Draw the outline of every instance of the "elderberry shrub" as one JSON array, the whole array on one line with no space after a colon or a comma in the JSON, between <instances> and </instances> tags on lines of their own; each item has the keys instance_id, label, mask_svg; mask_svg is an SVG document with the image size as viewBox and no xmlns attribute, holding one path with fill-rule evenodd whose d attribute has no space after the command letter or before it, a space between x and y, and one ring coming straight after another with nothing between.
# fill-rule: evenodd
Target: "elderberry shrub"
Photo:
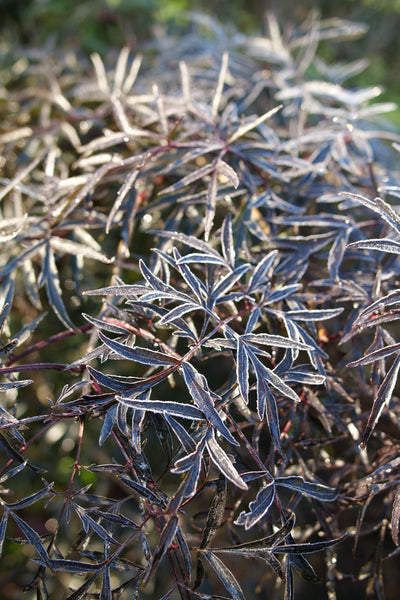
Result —
<instances>
[{"instance_id":1,"label":"elderberry shrub","mask_svg":"<svg viewBox=\"0 0 400 600\"><path fill-rule=\"evenodd\" d=\"M1 350L0 416L2 584L5 597L17 597L25 587L26 598L125 598L202 599L303 598L312 592L317 598L394 597L400 520L398 374L400 366L400 342L398 338L400 219L395 204L400 192L396 169L400 138L379 116L393 105L373 102L378 88L356 89L345 85L365 64L327 64L317 55L318 43L359 36L362 27L339 20L320 21L314 14L306 24L282 30L271 14L265 38L226 33L214 22L207 36L193 29L179 39L164 37L134 56L127 46L107 57L91 56L92 67L79 54L29 50L4 72L1 99Z\"/></svg>"}]
</instances>

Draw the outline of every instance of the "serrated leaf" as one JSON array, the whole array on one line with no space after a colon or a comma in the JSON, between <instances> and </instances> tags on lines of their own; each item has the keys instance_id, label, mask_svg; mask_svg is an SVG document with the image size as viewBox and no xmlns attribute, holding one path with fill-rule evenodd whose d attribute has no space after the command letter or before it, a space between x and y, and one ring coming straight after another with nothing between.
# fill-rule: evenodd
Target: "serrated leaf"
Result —
<instances>
[{"instance_id":1,"label":"serrated leaf","mask_svg":"<svg viewBox=\"0 0 400 600\"><path fill-rule=\"evenodd\" d=\"M1 286L0 295L0 301L2 302L0 310L0 332L10 312L13 300L14 294L14 279L11 277L6 277Z\"/></svg>"},{"instance_id":2,"label":"serrated leaf","mask_svg":"<svg viewBox=\"0 0 400 600\"><path fill-rule=\"evenodd\" d=\"M249 384L249 361L246 344L243 341L241 336L237 338L236 366L236 374L239 390L243 399L246 404L248 404Z\"/></svg>"},{"instance_id":3,"label":"serrated leaf","mask_svg":"<svg viewBox=\"0 0 400 600\"><path fill-rule=\"evenodd\" d=\"M118 476L125 484L136 492L142 497L157 505L162 505L163 503L159 497L153 491L141 484L133 480L129 477L121 473L118 473Z\"/></svg>"},{"instance_id":4,"label":"serrated leaf","mask_svg":"<svg viewBox=\"0 0 400 600\"><path fill-rule=\"evenodd\" d=\"M301 284L294 283L296 284L292 284L275 289L270 293L269 293L265 302L264 303L265 306L282 301L282 300L294 295L298 291L302 288Z\"/></svg>"},{"instance_id":5,"label":"serrated leaf","mask_svg":"<svg viewBox=\"0 0 400 600\"><path fill-rule=\"evenodd\" d=\"M22 519L17 515L12 512L10 514L20 529L30 545L34 547L46 566L47 565L51 570L51 561L45 548L41 540L39 535Z\"/></svg>"},{"instance_id":6,"label":"serrated leaf","mask_svg":"<svg viewBox=\"0 0 400 600\"><path fill-rule=\"evenodd\" d=\"M0 391L7 391L13 389L17 389L23 387L24 387L33 383L33 380L17 380L19 381L7 382L0 382Z\"/></svg>"},{"instance_id":7,"label":"serrated leaf","mask_svg":"<svg viewBox=\"0 0 400 600\"><path fill-rule=\"evenodd\" d=\"M295 568L298 572L305 580L310 581L314 583L321 583L321 579L317 576L313 568L306 558L300 554L289 554L288 559L288 563ZM290 533L285 540L289 543L294 543L293 537Z\"/></svg>"},{"instance_id":8,"label":"serrated leaf","mask_svg":"<svg viewBox=\"0 0 400 600\"><path fill-rule=\"evenodd\" d=\"M117 396L116 399L129 407L137 409L148 410L152 412L192 420L204 420L205 416L201 410L192 405L169 401L145 400L137 398L132 398L121 396Z\"/></svg>"},{"instance_id":9,"label":"serrated leaf","mask_svg":"<svg viewBox=\"0 0 400 600\"><path fill-rule=\"evenodd\" d=\"M338 308L336 309L310 310L292 310L285 312L286 316L290 318L295 320L306 321L321 321L330 319L339 316L343 312L344 308Z\"/></svg>"},{"instance_id":10,"label":"serrated leaf","mask_svg":"<svg viewBox=\"0 0 400 600\"><path fill-rule=\"evenodd\" d=\"M275 499L275 486L273 481L262 488L257 494L256 499L249 504L249 513L242 512L236 520L235 525L244 526L246 530L248 530L261 520L269 511Z\"/></svg>"},{"instance_id":11,"label":"serrated leaf","mask_svg":"<svg viewBox=\"0 0 400 600\"><path fill-rule=\"evenodd\" d=\"M0 271L0 278L7 276L24 263L37 254L38 254L42 247L46 244L46 240L41 240L40 242L31 246L26 250L16 257L8 261L8 262Z\"/></svg>"},{"instance_id":12,"label":"serrated leaf","mask_svg":"<svg viewBox=\"0 0 400 600\"><path fill-rule=\"evenodd\" d=\"M99 338L106 346L118 355L125 359L153 366L166 366L177 365L179 361L176 358L166 354L138 346L134 347L130 347L115 340L112 340L104 335L102 332L99 332Z\"/></svg>"},{"instance_id":13,"label":"serrated leaf","mask_svg":"<svg viewBox=\"0 0 400 600\"><path fill-rule=\"evenodd\" d=\"M190 253L178 259L178 264L208 264L221 266L226 267L226 261L221 257L210 254L194 253Z\"/></svg>"},{"instance_id":14,"label":"serrated leaf","mask_svg":"<svg viewBox=\"0 0 400 600\"><path fill-rule=\"evenodd\" d=\"M82 522L83 527L86 533L90 530L94 531L101 539L106 541L115 545L119 544L108 532L107 530L88 514L87 510L83 509L81 506L74 504L74 508Z\"/></svg>"},{"instance_id":15,"label":"serrated leaf","mask_svg":"<svg viewBox=\"0 0 400 600\"><path fill-rule=\"evenodd\" d=\"M272 534L263 538L228 547L213 548L209 549L216 553L223 553L255 558L260 558L264 560L266 554L270 554L272 549L285 540L287 536L293 529L295 522L295 516L293 511L280 529Z\"/></svg>"},{"instance_id":16,"label":"serrated leaf","mask_svg":"<svg viewBox=\"0 0 400 600\"><path fill-rule=\"evenodd\" d=\"M107 411L105 415L98 442L99 446L102 446L111 433L113 428L116 421L118 406L111 406Z\"/></svg>"},{"instance_id":17,"label":"serrated leaf","mask_svg":"<svg viewBox=\"0 0 400 600\"><path fill-rule=\"evenodd\" d=\"M204 444L200 443L197 450L190 456L190 466L184 464L183 461L178 461L174 464L178 467L172 470L178 472L178 470L188 467L189 472L184 481L183 488L182 496L184 499L193 497L197 490L198 482L200 475L203 456Z\"/></svg>"},{"instance_id":18,"label":"serrated leaf","mask_svg":"<svg viewBox=\"0 0 400 600\"><path fill-rule=\"evenodd\" d=\"M200 305L202 305L207 294L207 291L204 285L199 278L195 276L188 266L182 263L179 263L180 255L178 251L174 248L174 257L178 265L178 267L182 275L187 284L192 291Z\"/></svg>"},{"instance_id":19,"label":"serrated leaf","mask_svg":"<svg viewBox=\"0 0 400 600\"><path fill-rule=\"evenodd\" d=\"M206 558L209 563L213 568L216 573L226 589L231 595L232 600L245 600L243 592L239 584L236 579L232 573L226 566L216 555L208 551L203 553L204 558Z\"/></svg>"},{"instance_id":20,"label":"serrated leaf","mask_svg":"<svg viewBox=\"0 0 400 600\"><path fill-rule=\"evenodd\" d=\"M200 255L212 255L221 260L221 257L217 250L203 240L190 235L187 235L183 233L178 231L158 230L150 230L149 234L150 233L154 234L162 238L165 238L175 240L199 251ZM184 256L180 260L184 261Z\"/></svg>"},{"instance_id":21,"label":"serrated leaf","mask_svg":"<svg viewBox=\"0 0 400 600\"><path fill-rule=\"evenodd\" d=\"M345 195L358 202L377 213L400 235L400 218L398 214L394 211L390 205L386 203L383 199L377 197L372 200L361 195L347 192L343 192L342 195Z\"/></svg>"},{"instance_id":22,"label":"serrated leaf","mask_svg":"<svg viewBox=\"0 0 400 600\"><path fill-rule=\"evenodd\" d=\"M103 564L89 563L70 560L64 559L49 559L48 562L37 560L41 564L45 564L53 571L62 571L70 573L82 574L89 573L97 573L103 568Z\"/></svg>"},{"instance_id":23,"label":"serrated leaf","mask_svg":"<svg viewBox=\"0 0 400 600\"><path fill-rule=\"evenodd\" d=\"M232 222L232 218L230 214L224 219L221 230L221 240L222 252L225 259L228 264L233 268L235 264L236 254L233 239Z\"/></svg>"},{"instance_id":24,"label":"serrated leaf","mask_svg":"<svg viewBox=\"0 0 400 600\"><path fill-rule=\"evenodd\" d=\"M194 441L190 434L186 430L182 425L171 416L171 413L165 413L164 417L178 439L180 443L186 452L190 453L194 451L196 446Z\"/></svg>"},{"instance_id":25,"label":"serrated leaf","mask_svg":"<svg viewBox=\"0 0 400 600\"><path fill-rule=\"evenodd\" d=\"M93 325L98 329L103 330L120 335L127 335L128 330L121 326L98 319L92 316L82 312L82 316Z\"/></svg>"},{"instance_id":26,"label":"serrated leaf","mask_svg":"<svg viewBox=\"0 0 400 600\"><path fill-rule=\"evenodd\" d=\"M212 430L206 441L206 446L208 450L210 458L220 472L228 479L238 487L244 490L248 489L247 485L240 476L227 455L215 439L214 433Z\"/></svg>"},{"instance_id":27,"label":"serrated leaf","mask_svg":"<svg viewBox=\"0 0 400 600\"><path fill-rule=\"evenodd\" d=\"M268 276L268 271L272 268L274 264L277 260L278 254L278 250L273 250L273 251L265 255L261 260L255 267L249 282L248 289L249 294L254 291L257 290L260 285L265 285L265 280Z\"/></svg>"},{"instance_id":28,"label":"serrated leaf","mask_svg":"<svg viewBox=\"0 0 400 600\"><path fill-rule=\"evenodd\" d=\"M195 403L202 412L211 425L216 429L233 445L239 445L223 422L219 414L214 405L214 402L209 389L207 381L204 376L199 373L190 363L182 363L182 370L184 379L190 393Z\"/></svg>"},{"instance_id":29,"label":"serrated leaf","mask_svg":"<svg viewBox=\"0 0 400 600\"><path fill-rule=\"evenodd\" d=\"M212 292L210 299L213 298L213 303L217 301L217 299L222 297L242 276L249 268L249 264L241 265L220 279L215 287Z\"/></svg>"},{"instance_id":30,"label":"serrated leaf","mask_svg":"<svg viewBox=\"0 0 400 600\"><path fill-rule=\"evenodd\" d=\"M0 478L0 484L4 483L5 482L9 479L16 475L20 472L28 465L27 461L22 462L24 463L19 464L13 468L8 470Z\"/></svg>"},{"instance_id":31,"label":"serrated leaf","mask_svg":"<svg viewBox=\"0 0 400 600\"><path fill-rule=\"evenodd\" d=\"M169 194L175 192L184 187L199 180L213 172L215 169L214 163L210 163L190 173L184 177L174 184L162 190L162 195Z\"/></svg>"},{"instance_id":32,"label":"serrated leaf","mask_svg":"<svg viewBox=\"0 0 400 600\"><path fill-rule=\"evenodd\" d=\"M70 319L62 299L62 295L59 277L54 257L49 244L46 245L46 246L42 269L40 286L45 284L47 296L50 304L59 319L68 330L75 330L75 326Z\"/></svg>"},{"instance_id":33,"label":"serrated leaf","mask_svg":"<svg viewBox=\"0 0 400 600\"><path fill-rule=\"evenodd\" d=\"M252 344L267 345L272 347L291 348L299 350L304 350L306 351L313 350L314 347L296 340L291 339L291 338L278 335L266 334L256 334L248 333L242 336L243 340Z\"/></svg>"},{"instance_id":34,"label":"serrated leaf","mask_svg":"<svg viewBox=\"0 0 400 600\"><path fill-rule=\"evenodd\" d=\"M297 544L288 544L274 547L269 549L271 552L281 554L307 554L319 552L323 550L333 546L344 541L348 536L347 532L339 537L332 540L323 541L319 542L301 543Z\"/></svg>"},{"instance_id":35,"label":"serrated leaf","mask_svg":"<svg viewBox=\"0 0 400 600\"><path fill-rule=\"evenodd\" d=\"M286 384L283 381L276 373L261 363L252 350L248 349L249 357L253 365L256 374L257 380L261 383L266 381L276 389L282 396L287 397L297 402L301 402L301 400L297 394ZM260 410L260 420L264 417Z\"/></svg>"},{"instance_id":36,"label":"serrated leaf","mask_svg":"<svg viewBox=\"0 0 400 600\"><path fill-rule=\"evenodd\" d=\"M355 361L349 362L345 367L356 367L368 364L386 358L394 353L400 352L400 343L396 343L374 351L365 355L359 359Z\"/></svg>"},{"instance_id":37,"label":"serrated leaf","mask_svg":"<svg viewBox=\"0 0 400 600\"><path fill-rule=\"evenodd\" d=\"M159 320L158 325L162 326L175 320L179 319L185 315L190 312L198 311L200 309L204 309L201 305L193 303L185 303L175 308L170 310Z\"/></svg>"},{"instance_id":38,"label":"serrated leaf","mask_svg":"<svg viewBox=\"0 0 400 600\"><path fill-rule=\"evenodd\" d=\"M26 464L26 462L24 458L20 453L16 451L8 441L6 437L1 433L0 434L0 448L12 459L22 464Z\"/></svg>"},{"instance_id":39,"label":"serrated leaf","mask_svg":"<svg viewBox=\"0 0 400 600\"><path fill-rule=\"evenodd\" d=\"M347 248L354 248L363 250L376 250L382 252L397 254L400 254L400 242L393 240L382 238L378 239L371 239L360 241L355 242L348 244Z\"/></svg>"},{"instance_id":40,"label":"serrated leaf","mask_svg":"<svg viewBox=\"0 0 400 600\"><path fill-rule=\"evenodd\" d=\"M284 477L279 477L275 479L275 484L278 486L282 486L312 497L320 501L325 501L330 502L336 499L338 493L336 489L321 484L305 481L301 476L288 476Z\"/></svg>"},{"instance_id":41,"label":"serrated leaf","mask_svg":"<svg viewBox=\"0 0 400 600\"><path fill-rule=\"evenodd\" d=\"M238 176L235 170L228 164L223 160L219 159L216 164L216 168L217 172L225 177L232 184L235 189L239 186L240 181Z\"/></svg>"},{"instance_id":42,"label":"serrated leaf","mask_svg":"<svg viewBox=\"0 0 400 600\"><path fill-rule=\"evenodd\" d=\"M397 379L400 368L400 355L398 355L379 388L374 401L363 436L363 444L366 444L378 421L384 408L389 405Z\"/></svg>"},{"instance_id":43,"label":"serrated leaf","mask_svg":"<svg viewBox=\"0 0 400 600\"><path fill-rule=\"evenodd\" d=\"M107 375L89 366L88 370L93 379L102 386L112 390L118 393L128 393L131 389L139 380L135 377L129 377L113 375Z\"/></svg>"},{"instance_id":44,"label":"serrated leaf","mask_svg":"<svg viewBox=\"0 0 400 600\"><path fill-rule=\"evenodd\" d=\"M46 497L51 495L51 486L43 488L37 492L26 497L16 502L7 504L7 508L10 510L19 510L25 508ZM19 467L25 466L27 464L25 463Z\"/></svg>"}]
</instances>

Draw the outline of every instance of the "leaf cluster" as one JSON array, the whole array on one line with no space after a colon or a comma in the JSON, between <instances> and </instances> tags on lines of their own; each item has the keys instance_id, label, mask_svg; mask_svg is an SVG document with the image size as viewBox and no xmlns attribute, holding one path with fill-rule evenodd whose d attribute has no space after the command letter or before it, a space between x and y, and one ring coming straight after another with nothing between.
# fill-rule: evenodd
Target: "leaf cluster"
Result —
<instances>
[{"instance_id":1,"label":"leaf cluster","mask_svg":"<svg viewBox=\"0 0 400 600\"><path fill-rule=\"evenodd\" d=\"M400 139L378 116L393 106L375 101L379 88L355 89L346 84L364 64L327 65L317 56L318 42L359 36L363 27L340 20L321 21L313 14L304 24L282 30L272 14L265 37L230 36L214 21L206 38L193 30L178 40L166 35L134 57L128 47L104 58L92 54L90 65L69 54L57 58L35 49L4 77L2 123L0 314L1 350L0 446L2 454L0 539L6 559L13 541L20 544L26 586L38 598L143 598L257 598L264 593L287 600L307 594L308 582L317 583L336 598L345 575L383 599L385 566L398 554L400 513L398 372L400 368L399 305L400 218L395 204L400 192L396 168ZM368 551L358 555L361 537Z\"/></svg>"}]
</instances>

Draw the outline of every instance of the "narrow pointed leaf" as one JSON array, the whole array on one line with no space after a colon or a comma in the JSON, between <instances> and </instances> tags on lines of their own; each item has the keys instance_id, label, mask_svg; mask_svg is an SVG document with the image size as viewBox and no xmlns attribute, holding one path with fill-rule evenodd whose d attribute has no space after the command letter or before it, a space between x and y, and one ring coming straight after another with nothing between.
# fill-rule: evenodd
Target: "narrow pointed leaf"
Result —
<instances>
[{"instance_id":1,"label":"narrow pointed leaf","mask_svg":"<svg viewBox=\"0 0 400 600\"><path fill-rule=\"evenodd\" d=\"M208 551L203 554L216 573L226 589L230 593L233 600L245 600L245 597L241 588L239 584L233 574L219 558L211 552Z\"/></svg>"},{"instance_id":2,"label":"narrow pointed leaf","mask_svg":"<svg viewBox=\"0 0 400 600\"><path fill-rule=\"evenodd\" d=\"M198 372L190 363L183 363L182 365L183 377L190 393L195 403L205 416L210 423L216 429L233 445L238 445L238 442L234 438L222 420L214 405L214 402L209 389L205 377Z\"/></svg>"},{"instance_id":3,"label":"narrow pointed leaf","mask_svg":"<svg viewBox=\"0 0 400 600\"><path fill-rule=\"evenodd\" d=\"M400 367L400 353L395 360L378 390L363 436L363 444L366 444L378 421L384 408L389 405L397 380Z\"/></svg>"},{"instance_id":4,"label":"narrow pointed leaf","mask_svg":"<svg viewBox=\"0 0 400 600\"><path fill-rule=\"evenodd\" d=\"M230 213L224 220L221 230L221 240L222 252L225 259L229 265L233 268L235 264L236 256L233 239L232 222L232 218Z\"/></svg>"},{"instance_id":5,"label":"narrow pointed leaf","mask_svg":"<svg viewBox=\"0 0 400 600\"><path fill-rule=\"evenodd\" d=\"M238 139L243 136L250 131L260 125L266 120L272 116L279 111L282 107L282 105L278 105L278 106L265 113L259 117L251 121L244 125L240 126L230 138L228 143L231 144Z\"/></svg>"},{"instance_id":6,"label":"narrow pointed leaf","mask_svg":"<svg viewBox=\"0 0 400 600\"><path fill-rule=\"evenodd\" d=\"M99 338L107 347L117 354L125 359L153 366L169 366L178 364L178 360L174 357L155 351L137 346L132 348L115 340L112 340L104 335L102 332L99 332Z\"/></svg>"},{"instance_id":7,"label":"narrow pointed leaf","mask_svg":"<svg viewBox=\"0 0 400 600\"><path fill-rule=\"evenodd\" d=\"M367 354L359 359L351 362L346 365L348 367L355 367L371 363L385 358L391 355L391 354L400 352L400 343L399 343L384 347Z\"/></svg>"},{"instance_id":8,"label":"narrow pointed leaf","mask_svg":"<svg viewBox=\"0 0 400 600\"><path fill-rule=\"evenodd\" d=\"M228 456L217 442L213 433L212 432L206 441L206 445L211 459L215 465L223 475L238 487L244 490L248 489L247 485L240 476L236 469L233 465Z\"/></svg>"},{"instance_id":9,"label":"narrow pointed leaf","mask_svg":"<svg viewBox=\"0 0 400 600\"><path fill-rule=\"evenodd\" d=\"M39 491L24 498L19 501L12 503L6 505L9 510L19 510L27 507L42 499L51 495L50 486L44 488Z\"/></svg>"},{"instance_id":10,"label":"narrow pointed leaf","mask_svg":"<svg viewBox=\"0 0 400 600\"><path fill-rule=\"evenodd\" d=\"M171 412L164 413L164 417L178 439L180 443L186 452L190 453L194 451L196 446L194 441L190 434L186 430L171 414Z\"/></svg>"},{"instance_id":11,"label":"narrow pointed leaf","mask_svg":"<svg viewBox=\"0 0 400 600\"><path fill-rule=\"evenodd\" d=\"M142 497L158 505L163 504L159 497L151 490L146 487L138 482L134 481L126 475L121 474L123 473L118 473L118 477L129 487L139 494Z\"/></svg>"},{"instance_id":12,"label":"narrow pointed leaf","mask_svg":"<svg viewBox=\"0 0 400 600\"><path fill-rule=\"evenodd\" d=\"M376 251L391 253L396 254L400 254L400 242L393 240L381 238L382 239L370 239L363 241L359 241L348 244L347 248L354 248L362 250L378 250Z\"/></svg>"},{"instance_id":13,"label":"narrow pointed leaf","mask_svg":"<svg viewBox=\"0 0 400 600\"><path fill-rule=\"evenodd\" d=\"M122 396L118 396L116 399L120 402L132 408L144 410L148 410L155 413L164 414L191 420L204 420L205 416L201 410L192 405L169 401L146 400L142 400L138 398L131 398Z\"/></svg>"},{"instance_id":14,"label":"narrow pointed leaf","mask_svg":"<svg viewBox=\"0 0 400 600\"><path fill-rule=\"evenodd\" d=\"M71 330L75 330L75 326L70 319L62 299L62 295L59 277L54 257L49 244L47 244L43 262L42 275L42 281L45 283L47 295L49 302L57 316L67 329Z\"/></svg>"},{"instance_id":15,"label":"narrow pointed leaf","mask_svg":"<svg viewBox=\"0 0 400 600\"><path fill-rule=\"evenodd\" d=\"M170 547L175 537L179 524L179 520L177 515L173 515L168 521L163 530L161 534L159 542L157 547L154 553L152 561L150 570L146 577L147 582L157 568L162 559Z\"/></svg>"},{"instance_id":16,"label":"narrow pointed leaf","mask_svg":"<svg viewBox=\"0 0 400 600\"><path fill-rule=\"evenodd\" d=\"M318 321L327 320L339 316L343 312L344 308L339 308L335 309L315 310L295 310L287 311L286 315L289 318L302 321Z\"/></svg>"},{"instance_id":17,"label":"narrow pointed leaf","mask_svg":"<svg viewBox=\"0 0 400 600\"><path fill-rule=\"evenodd\" d=\"M237 342L236 365L236 374L240 393L245 403L248 404L249 384L249 361L246 344L243 342L242 337L238 337Z\"/></svg>"},{"instance_id":18,"label":"narrow pointed leaf","mask_svg":"<svg viewBox=\"0 0 400 600\"><path fill-rule=\"evenodd\" d=\"M285 477L280 477L276 478L275 482L277 486L282 486L293 490L321 501L326 501L330 502L336 499L338 493L336 489L320 484L306 481L300 476L289 476Z\"/></svg>"},{"instance_id":19,"label":"narrow pointed leaf","mask_svg":"<svg viewBox=\"0 0 400 600\"><path fill-rule=\"evenodd\" d=\"M1 558L5 535L7 526L8 518L8 510L5 509L1 518L0 525L0 556Z\"/></svg>"},{"instance_id":20,"label":"narrow pointed leaf","mask_svg":"<svg viewBox=\"0 0 400 600\"><path fill-rule=\"evenodd\" d=\"M47 551L42 542L39 536L36 531L31 528L26 522L14 513L10 513L12 517L20 529L30 545L33 546L45 564L51 568L51 562L48 555Z\"/></svg>"},{"instance_id":21,"label":"narrow pointed leaf","mask_svg":"<svg viewBox=\"0 0 400 600\"><path fill-rule=\"evenodd\" d=\"M112 600L112 596L110 576L110 567L106 566L103 570L102 575L102 584L100 593L99 598L99 600Z\"/></svg>"},{"instance_id":22,"label":"narrow pointed leaf","mask_svg":"<svg viewBox=\"0 0 400 600\"><path fill-rule=\"evenodd\" d=\"M41 563L40 559L39 562L42 564L47 564L51 570L56 571L62 571L70 573L80 574L91 573L97 573L104 567L100 562L99 564L93 563L88 563L64 559L49 559L47 563Z\"/></svg>"},{"instance_id":23,"label":"narrow pointed leaf","mask_svg":"<svg viewBox=\"0 0 400 600\"><path fill-rule=\"evenodd\" d=\"M50 239L50 245L53 250L63 253L75 255L99 261L106 264L110 264L114 261L100 252L92 248L86 244L86 245L64 238L53 236Z\"/></svg>"},{"instance_id":24,"label":"narrow pointed leaf","mask_svg":"<svg viewBox=\"0 0 400 600\"><path fill-rule=\"evenodd\" d=\"M319 552L335 545L342 542L348 537L348 532L339 537L332 540L323 541L319 542L315 542L295 544L288 544L274 547L269 549L271 550L269 551L280 554L308 554L312 553Z\"/></svg>"}]
</instances>

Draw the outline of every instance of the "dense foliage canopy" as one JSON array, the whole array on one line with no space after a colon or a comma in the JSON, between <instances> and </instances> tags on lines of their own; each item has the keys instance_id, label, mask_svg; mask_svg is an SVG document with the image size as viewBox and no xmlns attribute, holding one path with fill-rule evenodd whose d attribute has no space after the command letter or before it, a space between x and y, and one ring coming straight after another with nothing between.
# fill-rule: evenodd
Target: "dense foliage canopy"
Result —
<instances>
[{"instance_id":1,"label":"dense foliage canopy","mask_svg":"<svg viewBox=\"0 0 400 600\"><path fill-rule=\"evenodd\" d=\"M395 107L379 100L378 86L359 89L346 83L366 66L362 58L347 64L329 64L318 55L319 42L339 43L362 34L365 27L338 19L321 20L313 13L302 25L282 28L270 13L266 36L245 36L201 15L193 15L193 28L184 36L161 35L138 54L125 47L103 57L94 52L90 63L77 52L28 49L2 72L1 105L0 253L1 401L0 412L1 484L0 542L3 546L3 597L18 597L26 586L26 598L210 598L303 598L312 591L316 598L396 597L400 510L399 463L399 397L400 341L398 337L400 231L398 158L400 136L379 116Z\"/></svg>"}]
</instances>

